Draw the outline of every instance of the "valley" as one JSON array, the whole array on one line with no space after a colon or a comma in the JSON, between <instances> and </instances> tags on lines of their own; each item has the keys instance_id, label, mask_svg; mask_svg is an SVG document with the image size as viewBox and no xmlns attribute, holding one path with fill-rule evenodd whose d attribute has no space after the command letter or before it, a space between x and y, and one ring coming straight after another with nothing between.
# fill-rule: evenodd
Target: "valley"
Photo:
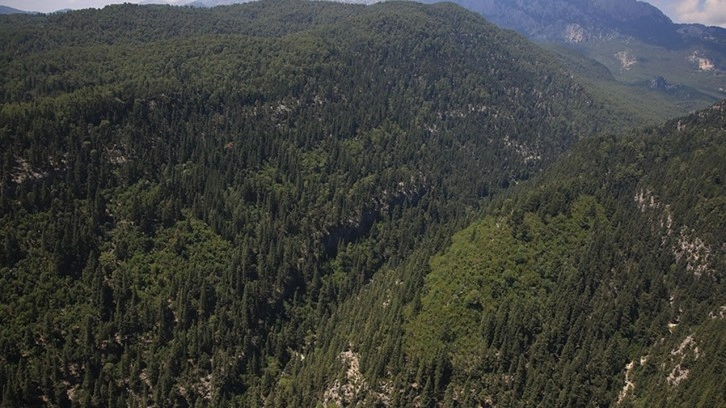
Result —
<instances>
[{"instance_id":1,"label":"valley","mask_svg":"<svg viewBox=\"0 0 726 408\"><path fill-rule=\"evenodd\" d=\"M617 58L621 41L599 56L586 47L534 43L457 5L392 2L364 5L292 0L273 0L206 8L127 4L55 14L0 16L0 262L0 399L2 406L117 407L154 406L442 406L720 406L725 399L725 246L726 104L718 100L719 60L693 53L687 69L709 68L691 82L674 80L668 71L652 77L662 45L644 45Z\"/></svg>"}]
</instances>

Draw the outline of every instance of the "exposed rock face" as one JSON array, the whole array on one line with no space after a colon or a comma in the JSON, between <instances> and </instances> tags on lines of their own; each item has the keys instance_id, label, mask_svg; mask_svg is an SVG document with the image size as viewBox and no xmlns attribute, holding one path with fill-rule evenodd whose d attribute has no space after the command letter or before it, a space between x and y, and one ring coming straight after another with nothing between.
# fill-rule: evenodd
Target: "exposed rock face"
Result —
<instances>
[{"instance_id":1,"label":"exposed rock face","mask_svg":"<svg viewBox=\"0 0 726 408\"><path fill-rule=\"evenodd\" d=\"M696 236L695 237L684 228L681 232L678 244L674 249L677 260L685 259L687 270L699 278L705 273L710 271L710 260L712 251L710 247L700 238Z\"/></svg>"},{"instance_id":2,"label":"exposed rock face","mask_svg":"<svg viewBox=\"0 0 726 408\"><path fill-rule=\"evenodd\" d=\"M709 274L712 272L711 261L713 250L709 244L699 237L695 236L695 232L686 226L682 226L676 242L672 246L673 253L677 261L685 261L686 270L698 278L705 274ZM668 237L672 236L674 232L674 223L673 216L670 205L661 203L657 197L650 189L642 189L634 195L634 200L641 212L652 212L653 215L654 227L660 229L663 236L663 244L667 242Z\"/></svg>"},{"instance_id":3,"label":"exposed rock face","mask_svg":"<svg viewBox=\"0 0 726 408\"><path fill-rule=\"evenodd\" d=\"M671 362L675 364L666 379L666 380L670 386L675 387L688 378L690 370L684 366L687 359L696 360L701 357L701 353L693 336L689 334L683 341L678 348L671 351Z\"/></svg>"},{"instance_id":4,"label":"exposed rock face","mask_svg":"<svg viewBox=\"0 0 726 408\"><path fill-rule=\"evenodd\" d=\"M336 406L351 406L355 401L357 396L368 389L367 384L360 371L359 366L359 355L349 350L344 352L340 353L339 358L346 364L347 368L345 379L341 380L336 380L333 384L324 394L324 405L334 404Z\"/></svg>"},{"instance_id":5,"label":"exposed rock face","mask_svg":"<svg viewBox=\"0 0 726 408\"><path fill-rule=\"evenodd\" d=\"M587 41L591 38L589 34L580 24L573 23L566 26L565 31L564 37L566 42L575 44Z\"/></svg>"},{"instance_id":6,"label":"exposed rock face","mask_svg":"<svg viewBox=\"0 0 726 408\"><path fill-rule=\"evenodd\" d=\"M702 52L694 51L689 58L690 62L697 66L698 70L707 72L716 70L716 66L714 62L710 59L704 56Z\"/></svg>"},{"instance_id":7,"label":"exposed rock face","mask_svg":"<svg viewBox=\"0 0 726 408\"><path fill-rule=\"evenodd\" d=\"M632 372L634 368L635 362L631 361L626 365L625 370L625 384L623 388L619 394L618 399L616 403L618 405L622 404L625 399L635 388L635 384L632 380Z\"/></svg>"},{"instance_id":8,"label":"exposed rock face","mask_svg":"<svg viewBox=\"0 0 726 408\"><path fill-rule=\"evenodd\" d=\"M637 59L633 55L627 51L620 51L614 55L619 60L621 65L621 69L626 71L630 69L631 67L637 63Z\"/></svg>"}]
</instances>

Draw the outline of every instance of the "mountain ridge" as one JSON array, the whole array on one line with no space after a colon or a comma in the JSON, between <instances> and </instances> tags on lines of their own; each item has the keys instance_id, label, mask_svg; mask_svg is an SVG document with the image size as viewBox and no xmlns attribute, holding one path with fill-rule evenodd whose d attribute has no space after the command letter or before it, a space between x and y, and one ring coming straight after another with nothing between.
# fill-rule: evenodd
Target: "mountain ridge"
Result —
<instances>
[{"instance_id":1,"label":"mountain ridge","mask_svg":"<svg viewBox=\"0 0 726 408\"><path fill-rule=\"evenodd\" d=\"M546 6L540 2L521 3L505 2L460 2L466 7L480 13L499 25L517 30L535 40L574 43L608 38L614 36L625 36L670 49L682 47L695 40L708 44L714 42L723 46L726 35L726 29L714 26L709 27L699 24L691 24L675 23L658 9L650 4L634 0L603 1L593 0L559 0ZM573 36L578 30L583 36Z\"/></svg>"}]
</instances>

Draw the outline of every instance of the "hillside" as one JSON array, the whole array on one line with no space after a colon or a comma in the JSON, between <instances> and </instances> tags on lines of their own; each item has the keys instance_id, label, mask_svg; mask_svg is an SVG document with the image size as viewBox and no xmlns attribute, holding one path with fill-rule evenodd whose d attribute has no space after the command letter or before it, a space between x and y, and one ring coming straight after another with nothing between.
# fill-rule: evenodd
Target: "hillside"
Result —
<instances>
[{"instance_id":1,"label":"hillside","mask_svg":"<svg viewBox=\"0 0 726 408\"><path fill-rule=\"evenodd\" d=\"M328 347L334 336L324 337L339 308L414 259L426 261L494 195L541 172L576 141L605 130L622 129L637 123L624 109L606 105L586 91L555 58L515 34L497 29L479 16L455 6L388 3L369 7L287 0L205 9L126 5L54 15L2 16L0 54L0 242L0 400L6 406L205 406L308 405L336 371L322 371L296 384L288 382L304 355L316 350L344 353L345 347ZM288 386L306 390L288 395ZM407 281L415 291L422 282Z\"/></svg>"},{"instance_id":2,"label":"hillside","mask_svg":"<svg viewBox=\"0 0 726 408\"><path fill-rule=\"evenodd\" d=\"M653 128L584 140L541 176L520 185L483 208L479 219L455 234L449 247L431 257L419 252L375 278L357 297L340 305L317 334L322 340L301 357L274 394L282 404L297 405L301 394L309 397L301 405L319 403L346 406L535 406L552 407L619 406L721 407L726 399L723 373L726 368L726 292L724 285L726 242L724 219L726 204L723 177L726 172L726 102L704 111Z\"/></svg>"},{"instance_id":3,"label":"hillside","mask_svg":"<svg viewBox=\"0 0 726 408\"><path fill-rule=\"evenodd\" d=\"M481 14L500 27L512 29L539 43L553 44L570 49L607 67L619 85L606 84L606 87L623 96L623 100L636 99L645 92L651 108L663 107L663 112L653 112L665 121L675 109L683 114L704 108L725 97L724 76L726 69L726 29L692 24L675 24L649 3L633 0L602 1L596 0L516 1L481 1L459 0L454 2ZM426 0L430 4L436 1Z\"/></svg>"},{"instance_id":4,"label":"hillside","mask_svg":"<svg viewBox=\"0 0 726 408\"><path fill-rule=\"evenodd\" d=\"M726 133L726 102L705 111L659 127L618 137L599 138L582 143L534 185L517 192L485 212L486 216L455 235L452 246L431 260L431 268L416 312L407 320L405 344L412 354L442 350L450 358L448 391L458 395L477 394L479 401L490 399L496 404L530 406L539 400L546 406L721 406L726 399L723 373L726 299L723 278L726 252L723 215L726 205L723 183Z\"/></svg>"}]
</instances>

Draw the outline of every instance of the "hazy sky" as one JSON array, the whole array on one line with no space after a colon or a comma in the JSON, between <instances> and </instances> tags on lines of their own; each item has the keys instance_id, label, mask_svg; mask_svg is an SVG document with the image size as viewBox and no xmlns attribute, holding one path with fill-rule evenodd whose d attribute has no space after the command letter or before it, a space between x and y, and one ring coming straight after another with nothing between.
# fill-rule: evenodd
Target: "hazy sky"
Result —
<instances>
[{"instance_id":1,"label":"hazy sky","mask_svg":"<svg viewBox=\"0 0 726 408\"><path fill-rule=\"evenodd\" d=\"M695 22L710 25L718 25L726 28L726 0L652 0L648 2L659 8L675 22ZM46 12L50 12L62 9L76 9L93 7L98 8L114 3L137 3L141 0L24 0L0 0L0 4L23 10Z\"/></svg>"},{"instance_id":2,"label":"hazy sky","mask_svg":"<svg viewBox=\"0 0 726 408\"><path fill-rule=\"evenodd\" d=\"M676 22L691 23L700 23L708 25L717 25L726 28L726 0L650 0L648 2L659 8L667 15Z\"/></svg>"}]
</instances>

